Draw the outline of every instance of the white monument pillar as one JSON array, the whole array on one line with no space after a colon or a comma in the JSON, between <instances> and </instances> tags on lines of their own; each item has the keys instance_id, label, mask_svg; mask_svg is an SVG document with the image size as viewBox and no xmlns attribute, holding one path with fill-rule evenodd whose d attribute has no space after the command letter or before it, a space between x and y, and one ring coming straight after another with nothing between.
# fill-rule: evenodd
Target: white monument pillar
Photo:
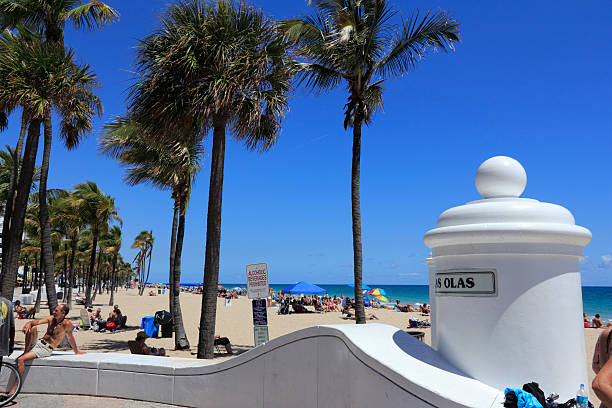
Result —
<instances>
[{"instance_id":1,"label":"white monument pillar","mask_svg":"<svg viewBox=\"0 0 612 408\"><path fill-rule=\"evenodd\" d=\"M438 218L437 227L425 234L425 243L432 249L430 283L435 289L432 305L432 325L436 327L436 339L433 346L451 362L471 376L499 389L509 386L521 388L524 383L536 381L546 393L558 392L563 402L573 396L581 383L587 384L586 358L582 314L581 282L579 268L584 246L591 241L591 232L575 224L574 218L568 210L560 206L520 197L526 185L526 174L520 163L510 157L498 156L485 161L477 171L476 186L483 199L447 210Z\"/></svg>"}]
</instances>

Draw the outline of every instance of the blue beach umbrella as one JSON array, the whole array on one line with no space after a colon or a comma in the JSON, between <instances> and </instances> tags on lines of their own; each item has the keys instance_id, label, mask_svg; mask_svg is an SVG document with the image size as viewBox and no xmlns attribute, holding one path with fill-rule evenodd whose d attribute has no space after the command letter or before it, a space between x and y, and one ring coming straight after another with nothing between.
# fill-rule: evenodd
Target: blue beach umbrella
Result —
<instances>
[{"instance_id":1,"label":"blue beach umbrella","mask_svg":"<svg viewBox=\"0 0 612 408\"><path fill-rule=\"evenodd\" d=\"M328 291L316 285L303 281L287 287L282 290L283 293L296 294L321 294L326 293Z\"/></svg>"}]
</instances>

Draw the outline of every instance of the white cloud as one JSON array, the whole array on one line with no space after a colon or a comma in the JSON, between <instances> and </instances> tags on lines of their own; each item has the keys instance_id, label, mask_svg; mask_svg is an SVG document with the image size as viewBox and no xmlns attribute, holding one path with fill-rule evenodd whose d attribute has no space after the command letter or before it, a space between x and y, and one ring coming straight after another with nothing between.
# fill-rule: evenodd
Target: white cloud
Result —
<instances>
[{"instance_id":1,"label":"white cloud","mask_svg":"<svg viewBox=\"0 0 612 408\"><path fill-rule=\"evenodd\" d=\"M611 265L612 267L612 255L608 254L601 256L601 261L599 265L598 266L599 269L608 269Z\"/></svg>"}]
</instances>

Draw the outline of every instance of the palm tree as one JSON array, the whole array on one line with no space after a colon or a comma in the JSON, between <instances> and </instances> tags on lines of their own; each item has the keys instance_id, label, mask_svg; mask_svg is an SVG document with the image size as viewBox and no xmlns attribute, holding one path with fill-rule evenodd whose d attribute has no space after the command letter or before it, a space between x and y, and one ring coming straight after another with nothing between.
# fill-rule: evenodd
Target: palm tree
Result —
<instances>
[{"instance_id":1,"label":"palm tree","mask_svg":"<svg viewBox=\"0 0 612 408\"><path fill-rule=\"evenodd\" d=\"M54 108L59 113L61 120L61 134L68 143L72 143L91 130L93 116L101 114L101 105L99 99L90 92L97 83L96 76L89 72L89 67L80 67L75 64L73 52L62 47L45 45L38 41L25 38L16 37L7 32L0 41L0 111L8 112L18 106L25 106L30 114L29 127L24 156L9 234L9 245L6 261L7 265L2 286L2 295L12 297L10 282L16 271L23 227L23 219L27 202L26 192L30 189L40 133L40 125ZM42 227L42 264L49 275L46 280L47 289L50 296L54 293L53 264L47 202L45 165L48 171L48 160L50 145L46 142L44 150L41 174L39 215Z\"/></svg>"},{"instance_id":2,"label":"palm tree","mask_svg":"<svg viewBox=\"0 0 612 408\"><path fill-rule=\"evenodd\" d=\"M4 27L13 28L18 27L22 24L32 27L44 35L45 45L54 48L64 49L64 29L67 22L71 22L76 29L87 29L100 28L106 24L116 22L119 16L116 11L99 0L95 0L85 3L79 0L0 0L0 23ZM50 295L55 293L52 274L53 270L53 255L51 249L50 224L47 203L45 202L52 137L51 108L47 107L42 110L42 121L44 128L44 143L40 185L41 197L39 216L41 220L41 228L42 260L48 273L46 279L47 289ZM82 107L83 98L88 99L90 95L64 94L63 107L59 109L61 116L62 137L68 149L76 148L81 137L91 131L91 116L96 113L101 114L101 106L97 100L94 104L98 106L93 107L92 103L86 103ZM22 118L22 135L25 131L26 122L30 120L29 109L24 107ZM83 116L83 108L89 111ZM17 150L20 150L18 141Z\"/></svg>"},{"instance_id":3,"label":"palm tree","mask_svg":"<svg viewBox=\"0 0 612 408\"><path fill-rule=\"evenodd\" d=\"M173 318L173 328L175 335L175 350L185 350L190 348L184 328L180 303L180 291L181 257L184 234L185 217L191 186L200 167L200 160L204 151L200 135L196 133L193 138L185 142L152 143L142 132L142 126L125 118L118 118L105 127L107 131L99 141L101 152L116 159L127 168L124 180L128 185L149 183L159 188L171 190L174 202L171 234L169 279L170 285L169 307Z\"/></svg>"},{"instance_id":4,"label":"palm tree","mask_svg":"<svg viewBox=\"0 0 612 408\"><path fill-rule=\"evenodd\" d=\"M275 144L280 128L280 122L288 108L287 99L291 89L287 50L277 31L276 23L257 10L243 3L235 5L229 0L206 2L199 0L183 0L172 6L161 18L161 28L143 40L137 55L138 82L131 88L129 108L135 120L146 128L146 134L155 139L164 139L176 137L192 137L194 131L205 133L211 127L213 131L213 141L207 222L204 281L198 350L197 358L213 358L221 227L222 194L226 136L228 125L235 139L244 143L248 150L267 151Z\"/></svg>"},{"instance_id":5,"label":"palm tree","mask_svg":"<svg viewBox=\"0 0 612 408\"><path fill-rule=\"evenodd\" d=\"M89 270L87 274L86 293L86 305L91 307L92 295L91 291L93 285L96 256L98 244L98 240L102 234L106 233L109 227L109 223L116 220L122 225L121 219L118 215L114 202L114 198L110 197L100 190L96 183L89 181L78 185L74 189L74 194L78 197L76 205L81 215L87 224L91 226L91 233L92 237L91 252Z\"/></svg>"},{"instance_id":6,"label":"palm tree","mask_svg":"<svg viewBox=\"0 0 612 408\"><path fill-rule=\"evenodd\" d=\"M114 305L114 291L116 283L117 264L122 242L121 237L121 228L117 226L112 226L106 238L107 244L106 249L107 253L112 254L113 258L112 265L112 272L109 280L110 282L110 295L109 306Z\"/></svg>"},{"instance_id":7,"label":"palm tree","mask_svg":"<svg viewBox=\"0 0 612 408\"><path fill-rule=\"evenodd\" d=\"M32 281L38 286L38 290L35 302L35 309L37 313L40 311L41 298L42 294L41 285L43 281L44 272L42 264L37 264L41 254L40 235L40 224L37 216L38 212L38 203L35 196L32 194L32 199L30 204L27 209L24 221L24 230L27 237L22 248L22 252L31 256L34 256L37 273L37 277L33 277Z\"/></svg>"},{"instance_id":8,"label":"palm tree","mask_svg":"<svg viewBox=\"0 0 612 408\"><path fill-rule=\"evenodd\" d=\"M18 178L18 172L20 168L24 140L28 129L29 119L28 106L22 106L21 128L18 140L13 155L12 166L6 199L2 201L8 204L5 207L2 225L3 251L2 252L2 265L7 265L6 260L7 250L10 245L10 224L12 219L13 209L13 205L15 197ZM26 37L35 40L40 41L40 36L34 34L21 26L17 26L17 31L21 37ZM8 123L8 111L3 112L0 108L0 132Z\"/></svg>"},{"instance_id":9,"label":"palm tree","mask_svg":"<svg viewBox=\"0 0 612 408\"><path fill-rule=\"evenodd\" d=\"M283 27L285 38L296 45L296 71L306 86L317 92L326 92L342 84L348 88L348 101L345 106L344 128L353 128L351 189L356 323L365 325L362 288L362 260L360 184L361 129L363 125L369 125L375 113L382 108L383 83L390 78L398 77L412 70L429 50L453 51L454 43L459 41L460 24L444 11L428 12L421 18L418 12L414 13L398 28L391 20L397 14L385 0L313 0L309 3L316 8L315 16L285 21Z\"/></svg>"},{"instance_id":10,"label":"palm tree","mask_svg":"<svg viewBox=\"0 0 612 408\"><path fill-rule=\"evenodd\" d=\"M151 261L154 239L151 231L141 231L132 244L131 248L140 250L132 262L136 264L137 272L139 279L139 295L142 296L144 292L146 284L148 280L150 272ZM148 258L148 269L145 265Z\"/></svg>"},{"instance_id":11,"label":"palm tree","mask_svg":"<svg viewBox=\"0 0 612 408\"><path fill-rule=\"evenodd\" d=\"M70 251L67 272L67 289L65 292L66 303L70 305L72 300L72 291L75 280L75 261L78 250L78 245L81 233L85 226L85 221L79 211L79 198L74 192L70 192L64 197L57 201L55 214L51 221L52 225L54 224L59 225L70 243Z\"/></svg>"}]
</instances>

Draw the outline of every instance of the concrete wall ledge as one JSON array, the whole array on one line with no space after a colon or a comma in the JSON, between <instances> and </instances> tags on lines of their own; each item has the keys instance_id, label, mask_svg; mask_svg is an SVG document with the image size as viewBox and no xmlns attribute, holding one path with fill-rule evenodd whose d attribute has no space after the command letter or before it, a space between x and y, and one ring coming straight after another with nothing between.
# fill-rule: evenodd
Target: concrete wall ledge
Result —
<instances>
[{"instance_id":1,"label":"concrete wall ledge","mask_svg":"<svg viewBox=\"0 0 612 408\"><path fill-rule=\"evenodd\" d=\"M503 393L467 376L451 365L434 350L396 327L380 324L340 325L310 327L275 339L264 345L222 362L215 362L192 359L146 356L115 353L88 353L80 356L69 352L58 352L48 358L35 360L27 366L22 392L106 396L195 407L237 407L286 408L288 403L309 407L395 407L399 406L422 407L461 407L490 408L503 401ZM16 352L10 358L16 358L20 353ZM7 380L0 378L0 386Z\"/></svg>"}]
</instances>

